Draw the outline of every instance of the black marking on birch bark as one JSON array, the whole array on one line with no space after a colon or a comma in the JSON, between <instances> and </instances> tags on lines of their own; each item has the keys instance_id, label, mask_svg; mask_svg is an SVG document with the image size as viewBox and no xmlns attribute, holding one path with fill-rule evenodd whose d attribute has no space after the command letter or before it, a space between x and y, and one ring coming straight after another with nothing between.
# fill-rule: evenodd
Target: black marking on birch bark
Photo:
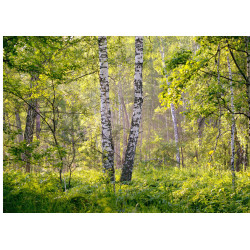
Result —
<instances>
[{"instance_id":1,"label":"black marking on birch bark","mask_svg":"<svg viewBox=\"0 0 250 250\"><path fill-rule=\"evenodd\" d=\"M109 88L108 69L108 65L107 44L107 40L105 36L100 36L102 37L98 37L99 52L100 72L99 76L100 80L100 84L101 106L101 114L102 136L102 148L103 166L104 172L108 174L111 181L115 181L114 162L114 148L112 138L111 115L110 103L109 98Z\"/></svg>"},{"instance_id":2,"label":"black marking on birch bark","mask_svg":"<svg viewBox=\"0 0 250 250\"><path fill-rule=\"evenodd\" d=\"M134 105L130 132L128 141L127 148L125 155L125 159L122 171L120 182L131 181L135 154L138 137L142 112L143 97L142 86L142 79L143 57L143 37L135 37L135 64L134 87Z\"/></svg>"}]
</instances>

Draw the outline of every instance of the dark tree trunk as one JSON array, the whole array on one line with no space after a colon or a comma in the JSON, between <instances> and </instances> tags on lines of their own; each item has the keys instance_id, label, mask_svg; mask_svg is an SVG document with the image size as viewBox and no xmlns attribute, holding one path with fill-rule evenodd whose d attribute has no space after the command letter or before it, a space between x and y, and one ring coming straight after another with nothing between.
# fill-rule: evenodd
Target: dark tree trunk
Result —
<instances>
[{"instance_id":1,"label":"dark tree trunk","mask_svg":"<svg viewBox=\"0 0 250 250\"><path fill-rule=\"evenodd\" d=\"M246 171L248 167L248 144L247 142L245 147L244 154L244 170Z\"/></svg>"},{"instance_id":2,"label":"dark tree trunk","mask_svg":"<svg viewBox=\"0 0 250 250\"><path fill-rule=\"evenodd\" d=\"M236 152L237 158L235 164L235 168L236 172L239 172L241 170L244 160L244 151L241 144L240 143L239 139L238 139L236 127L235 128L235 136Z\"/></svg>"},{"instance_id":3,"label":"dark tree trunk","mask_svg":"<svg viewBox=\"0 0 250 250\"><path fill-rule=\"evenodd\" d=\"M39 113L40 113L39 104L37 101L37 105L36 109L37 113L36 118L36 135L37 139L40 139L41 125L41 121Z\"/></svg>"},{"instance_id":4,"label":"dark tree trunk","mask_svg":"<svg viewBox=\"0 0 250 250\"><path fill-rule=\"evenodd\" d=\"M15 109L16 124L18 131L18 139L19 143L23 141L24 140L23 133L21 125L21 121L19 111L16 107Z\"/></svg>"},{"instance_id":5,"label":"dark tree trunk","mask_svg":"<svg viewBox=\"0 0 250 250\"><path fill-rule=\"evenodd\" d=\"M248 114L250 114L250 50L249 41L249 37L246 37L246 45L247 59L246 76L247 80L246 82L247 88L248 104ZM249 134L249 139L250 137L250 117L249 120L249 132L248 130Z\"/></svg>"},{"instance_id":6,"label":"dark tree trunk","mask_svg":"<svg viewBox=\"0 0 250 250\"><path fill-rule=\"evenodd\" d=\"M232 75L230 61L228 55L227 58L228 67L230 83L231 101L232 117L231 134L231 163L232 179L232 183L234 187L235 179L235 170L234 166L235 158L235 145L236 129L235 118L234 109L235 111L234 104L234 92L232 82ZM239 166L239 162L237 160L236 165L236 171L237 171Z\"/></svg>"},{"instance_id":7,"label":"dark tree trunk","mask_svg":"<svg viewBox=\"0 0 250 250\"><path fill-rule=\"evenodd\" d=\"M24 157L26 172L30 172L31 170L31 144L33 140L34 129L35 123L35 119L37 114L36 111L36 106L37 100L35 99L30 99L28 103L28 108L26 120L26 125L24 135L24 139L26 142L26 147L27 147L24 154ZM31 80L30 87L31 89L38 79L39 78L35 75L32 75Z\"/></svg>"}]
</instances>

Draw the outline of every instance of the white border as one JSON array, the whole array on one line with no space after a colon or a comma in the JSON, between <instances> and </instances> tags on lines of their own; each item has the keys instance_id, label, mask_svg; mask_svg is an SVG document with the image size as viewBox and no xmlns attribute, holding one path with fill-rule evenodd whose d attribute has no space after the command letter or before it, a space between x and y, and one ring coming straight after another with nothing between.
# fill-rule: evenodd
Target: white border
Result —
<instances>
[{"instance_id":1,"label":"white border","mask_svg":"<svg viewBox=\"0 0 250 250\"><path fill-rule=\"evenodd\" d=\"M249 245L248 238L249 214L1 214L1 238L0 243L1 249L37 249L127 249L203 249L246 249ZM9 0L1 2L1 12L0 16L1 36L6 35L124 35L190 35L194 36L201 35L249 35L249 1L243 0L234 1L230 0L213 0L209 1L187 0L164 1L132 0L123 1L105 0L101 1L91 0L86 1L82 0L61 1L55 0L34 1L28 0ZM2 186L2 169L1 171L1 188ZM1 100L1 116L2 114L2 98Z\"/></svg>"}]
</instances>

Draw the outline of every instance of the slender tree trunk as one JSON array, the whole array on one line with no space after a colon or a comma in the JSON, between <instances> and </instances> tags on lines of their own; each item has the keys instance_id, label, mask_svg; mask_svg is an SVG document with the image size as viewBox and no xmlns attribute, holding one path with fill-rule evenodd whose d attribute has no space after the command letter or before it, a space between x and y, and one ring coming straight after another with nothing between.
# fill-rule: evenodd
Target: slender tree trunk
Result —
<instances>
[{"instance_id":1,"label":"slender tree trunk","mask_svg":"<svg viewBox=\"0 0 250 250\"><path fill-rule=\"evenodd\" d=\"M21 121L19 113L19 111L16 107L15 110L16 124L18 131L18 139L19 143L23 141L24 140L23 133L21 125Z\"/></svg>"},{"instance_id":2,"label":"slender tree trunk","mask_svg":"<svg viewBox=\"0 0 250 250\"><path fill-rule=\"evenodd\" d=\"M127 129L129 129L129 118L125 103L124 98L122 91L122 87L121 90L121 100L125 116L125 120Z\"/></svg>"},{"instance_id":3,"label":"slender tree trunk","mask_svg":"<svg viewBox=\"0 0 250 250\"><path fill-rule=\"evenodd\" d=\"M184 157L183 148L181 147L180 146L181 152L182 158L181 156L182 162L182 167L185 167L184 161ZM197 159L198 161L198 158Z\"/></svg>"},{"instance_id":4,"label":"slender tree trunk","mask_svg":"<svg viewBox=\"0 0 250 250\"><path fill-rule=\"evenodd\" d=\"M180 165L180 157L179 142L178 129L177 124L177 120L176 115L175 108L172 102L171 104L171 108L172 118L174 126L174 132L176 147L176 160L179 167Z\"/></svg>"},{"instance_id":5,"label":"slender tree trunk","mask_svg":"<svg viewBox=\"0 0 250 250\"><path fill-rule=\"evenodd\" d=\"M168 142L169 140L169 132L168 119L168 114L166 110L165 120L166 122L165 121L166 127L167 132L166 130L167 134L166 132L167 140Z\"/></svg>"},{"instance_id":6,"label":"slender tree trunk","mask_svg":"<svg viewBox=\"0 0 250 250\"><path fill-rule=\"evenodd\" d=\"M248 142L246 142L244 153L244 170L246 171L248 167Z\"/></svg>"},{"instance_id":7,"label":"slender tree trunk","mask_svg":"<svg viewBox=\"0 0 250 250\"><path fill-rule=\"evenodd\" d=\"M121 168L120 147L120 137L119 132L120 134L119 127L120 129L119 120L119 110L118 113L115 107L114 111L113 109L111 115L112 128L113 134L114 152L114 166L117 168ZM118 111L119 109L121 107L118 107ZM115 134L114 132L115 130Z\"/></svg>"},{"instance_id":8,"label":"slender tree trunk","mask_svg":"<svg viewBox=\"0 0 250 250\"><path fill-rule=\"evenodd\" d=\"M219 102L219 111L218 128L218 134L216 138L215 146L213 152L210 156L209 164L212 160L212 158L214 154L216 151L219 139L221 135L221 116L222 118L221 106ZM218 52L217 69L217 83L218 85L222 84L220 82L220 45L218 45ZM217 120L215 125L216 127L217 125Z\"/></svg>"},{"instance_id":9,"label":"slender tree trunk","mask_svg":"<svg viewBox=\"0 0 250 250\"><path fill-rule=\"evenodd\" d=\"M199 149L202 145L202 135L203 127L205 119L205 117L199 117L197 122L198 124L198 133Z\"/></svg>"},{"instance_id":10,"label":"slender tree trunk","mask_svg":"<svg viewBox=\"0 0 250 250\"><path fill-rule=\"evenodd\" d=\"M141 120L140 133L140 161L142 161L142 146L143 132L143 121L142 123L143 120L141 116Z\"/></svg>"},{"instance_id":11,"label":"slender tree trunk","mask_svg":"<svg viewBox=\"0 0 250 250\"><path fill-rule=\"evenodd\" d=\"M237 157L235 167L236 172L239 172L241 169L242 164L243 166L244 160L244 151L242 145L241 145L237 135L237 131L235 127L235 137L236 153Z\"/></svg>"},{"instance_id":12,"label":"slender tree trunk","mask_svg":"<svg viewBox=\"0 0 250 250\"><path fill-rule=\"evenodd\" d=\"M37 139L40 139L41 123L41 121L39 113L40 113L39 104L37 101L37 105L36 110L37 110L36 123L36 135Z\"/></svg>"},{"instance_id":13,"label":"slender tree trunk","mask_svg":"<svg viewBox=\"0 0 250 250\"><path fill-rule=\"evenodd\" d=\"M30 172L31 170L31 161L30 163L31 155L30 144L32 143L33 139L34 130L36 114L36 104L37 100L35 99L30 99L29 102L26 120L26 125L24 135L24 139L26 142L27 148L25 151L24 155L24 159L26 167L26 172ZM30 84L30 88L32 88L35 83L38 79L39 78L35 75L32 75Z\"/></svg>"},{"instance_id":14,"label":"slender tree trunk","mask_svg":"<svg viewBox=\"0 0 250 250\"><path fill-rule=\"evenodd\" d=\"M141 119L142 111L143 98L142 87L142 79L143 57L143 37L136 37L135 40L135 65L134 88L135 92L134 101L134 105L132 119L130 132L128 142L125 158L125 161L123 166L121 178L121 182L127 181L131 181L135 155L137 142L139 134L140 123Z\"/></svg>"},{"instance_id":15,"label":"slender tree trunk","mask_svg":"<svg viewBox=\"0 0 250 250\"><path fill-rule=\"evenodd\" d=\"M114 158L114 150L112 138L111 114L109 95L109 85L108 66L107 43L107 39L105 36L101 36L98 38L99 50L100 73L100 81L101 103L101 114L102 136L102 152L103 164L104 172L107 173L111 181L115 181Z\"/></svg>"},{"instance_id":16,"label":"slender tree trunk","mask_svg":"<svg viewBox=\"0 0 250 250\"><path fill-rule=\"evenodd\" d=\"M118 109L118 121L117 125L118 129L117 133L116 150L116 158L117 168L121 168L122 167L121 156L120 141L121 133L120 128L121 130L121 116L122 110L121 103L120 86L119 88L120 83L118 81L118 106L119 104Z\"/></svg>"},{"instance_id":17,"label":"slender tree trunk","mask_svg":"<svg viewBox=\"0 0 250 250\"><path fill-rule=\"evenodd\" d=\"M127 140L126 125L125 118L124 109L122 109L122 114L123 130L123 145L122 160L122 164L124 163L126 150L127 144Z\"/></svg>"},{"instance_id":18,"label":"slender tree trunk","mask_svg":"<svg viewBox=\"0 0 250 250\"><path fill-rule=\"evenodd\" d=\"M247 78L247 85L248 103L248 112L249 118L250 116L250 51L249 40L249 36L247 36L245 42L246 40L246 44L247 60L247 70L246 74ZM250 118L248 120L248 138L246 142L244 162L245 171L247 169L248 163L248 147L250 140Z\"/></svg>"},{"instance_id":19,"label":"slender tree trunk","mask_svg":"<svg viewBox=\"0 0 250 250\"><path fill-rule=\"evenodd\" d=\"M174 128L174 133L176 148L176 159L178 166L179 168L180 166L180 158L179 141L178 131L177 120L175 108L173 103L170 104L170 105L172 117ZM165 68L164 55L164 48L162 44L162 50L160 51L162 58L163 67ZM170 81L169 83L167 79L167 84L170 85ZM167 75L166 78L168 78Z\"/></svg>"},{"instance_id":20,"label":"slender tree trunk","mask_svg":"<svg viewBox=\"0 0 250 250\"><path fill-rule=\"evenodd\" d=\"M248 104L248 115L250 115L250 50L249 41L249 37L246 37L246 45L247 59L247 63L246 72L247 84L246 82L247 88ZM248 128L249 137L250 139L250 117L248 121L249 125L249 130Z\"/></svg>"},{"instance_id":21,"label":"slender tree trunk","mask_svg":"<svg viewBox=\"0 0 250 250\"><path fill-rule=\"evenodd\" d=\"M72 187L71 186L71 181L73 169L73 164L75 159L76 153L75 144L75 140L74 123L74 116L72 113L72 118L71 123L72 121L71 128L71 136L72 152L72 159L69 164L68 166L70 173L68 184L68 188ZM66 190L66 184L65 186L65 192Z\"/></svg>"},{"instance_id":22,"label":"slender tree trunk","mask_svg":"<svg viewBox=\"0 0 250 250\"><path fill-rule=\"evenodd\" d=\"M123 125L123 144L122 161L122 165L124 164L126 151L127 145L127 132L129 128L129 123L128 116L125 103L124 100L122 88L122 85L120 85L120 91L121 109Z\"/></svg>"},{"instance_id":23,"label":"slender tree trunk","mask_svg":"<svg viewBox=\"0 0 250 250\"><path fill-rule=\"evenodd\" d=\"M229 74L230 83L231 101L232 117L231 134L231 165L232 177L232 181L233 187L235 184L235 170L234 166L235 158L235 142L234 144L235 136L235 120L234 109L235 111L234 104L234 94L232 82L232 75L230 63L229 58L227 55L227 59Z\"/></svg>"},{"instance_id":24,"label":"slender tree trunk","mask_svg":"<svg viewBox=\"0 0 250 250\"><path fill-rule=\"evenodd\" d=\"M16 107L15 110L16 124L18 131L18 142L21 143L24 139L23 133L22 129L20 116L19 111L18 107L17 109ZM25 154L21 153L21 160L23 161L25 160L24 155Z\"/></svg>"},{"instance_id":25,"label":"slender tree trunk","mask_svg":"<svg viewBox=\"0 0 250 250\"><path fill-rule=\"evenodd\" d=\"M249 40L249 36L245 37L246 51L245 51L247 55L246 58L246 70L245 74L244 72L238 64L233 52L230 47L229 43L227 41L229 51L234 63L238 70L241 76L244 78L246 86L246 90L248 105L248 126L248 143L250 139L250 51Z\"/></svg>"}]
</instances>

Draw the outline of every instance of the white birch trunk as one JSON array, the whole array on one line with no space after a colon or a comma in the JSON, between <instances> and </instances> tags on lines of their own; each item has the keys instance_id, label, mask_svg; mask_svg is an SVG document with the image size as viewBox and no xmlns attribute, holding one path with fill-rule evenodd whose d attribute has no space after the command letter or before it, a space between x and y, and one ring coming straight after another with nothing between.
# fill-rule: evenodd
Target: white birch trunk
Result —
<instances>
[{"instance_id":1,"label":"white birch trunk","mask_svg":"<svg viewBox=\"0 0 250 250\"><path fill-rule=\"evenodd\" d=\"M102 136L102 152L103 164L104 172L108 174L111 181L115 181L114 162L114 150L112 138L111 115L110 103L109 98L109 84L108 65L107 44L107 40L105 36L98 37L99 51L100 74L100 82L101 104L101 114Z\"/></svg>"},{"instance_id":2,"label":"white birch trunk","mask_svg":"<svg viewBox=\"0 0 250 250\"><path fill-rule=\"evenodd\" d=\"M125 156L125 161L123 166L121 178L121 182L127 181L131 181L135 155L137 142L139 134L140 125L142 113L143 96L142 87L142 79L143 57L143 37L137 36L135 39L135 64L134 87L134 103L132 119L130 132L128 142L127 148Z\"/></svg>"},{"instance_id":3,"label":"white birch trunk","mask_svg":"<svg viewBox=\"0 0 250 250\"><path fill-rule=\"evenodd\" d=\"M229 74L230 83L231 101L232 118L231 133L231 165L232 177L232 181L233 187L235 184L235 170L234 166L235 158L235 145L234 141L235 137L235 118L234 114L235 110L234 105L234 94L232 82L232 75L230 63L229 58L227 55L227 59Z\"/></svg>"},{"instance_id":4,"label":"white birch trunk","mask_svg":"<svg viewBox=\"0 0 250 250\"><path fill-rule=\"evenodd\" d=\"M177 120L175 108L172 102L170 105L171 109L172 119L174 127L174 133L176 148L176 160L179 167L180 165L180 158L179 141L178 131ZM165 68L164 55L164 48L162 44L162 50L160 50L161 56L162 58L163 68ZM168 82L168 76L165 76L167 80L167 84L170 85L170 82Z\"/></svg>"}]
</instances>

